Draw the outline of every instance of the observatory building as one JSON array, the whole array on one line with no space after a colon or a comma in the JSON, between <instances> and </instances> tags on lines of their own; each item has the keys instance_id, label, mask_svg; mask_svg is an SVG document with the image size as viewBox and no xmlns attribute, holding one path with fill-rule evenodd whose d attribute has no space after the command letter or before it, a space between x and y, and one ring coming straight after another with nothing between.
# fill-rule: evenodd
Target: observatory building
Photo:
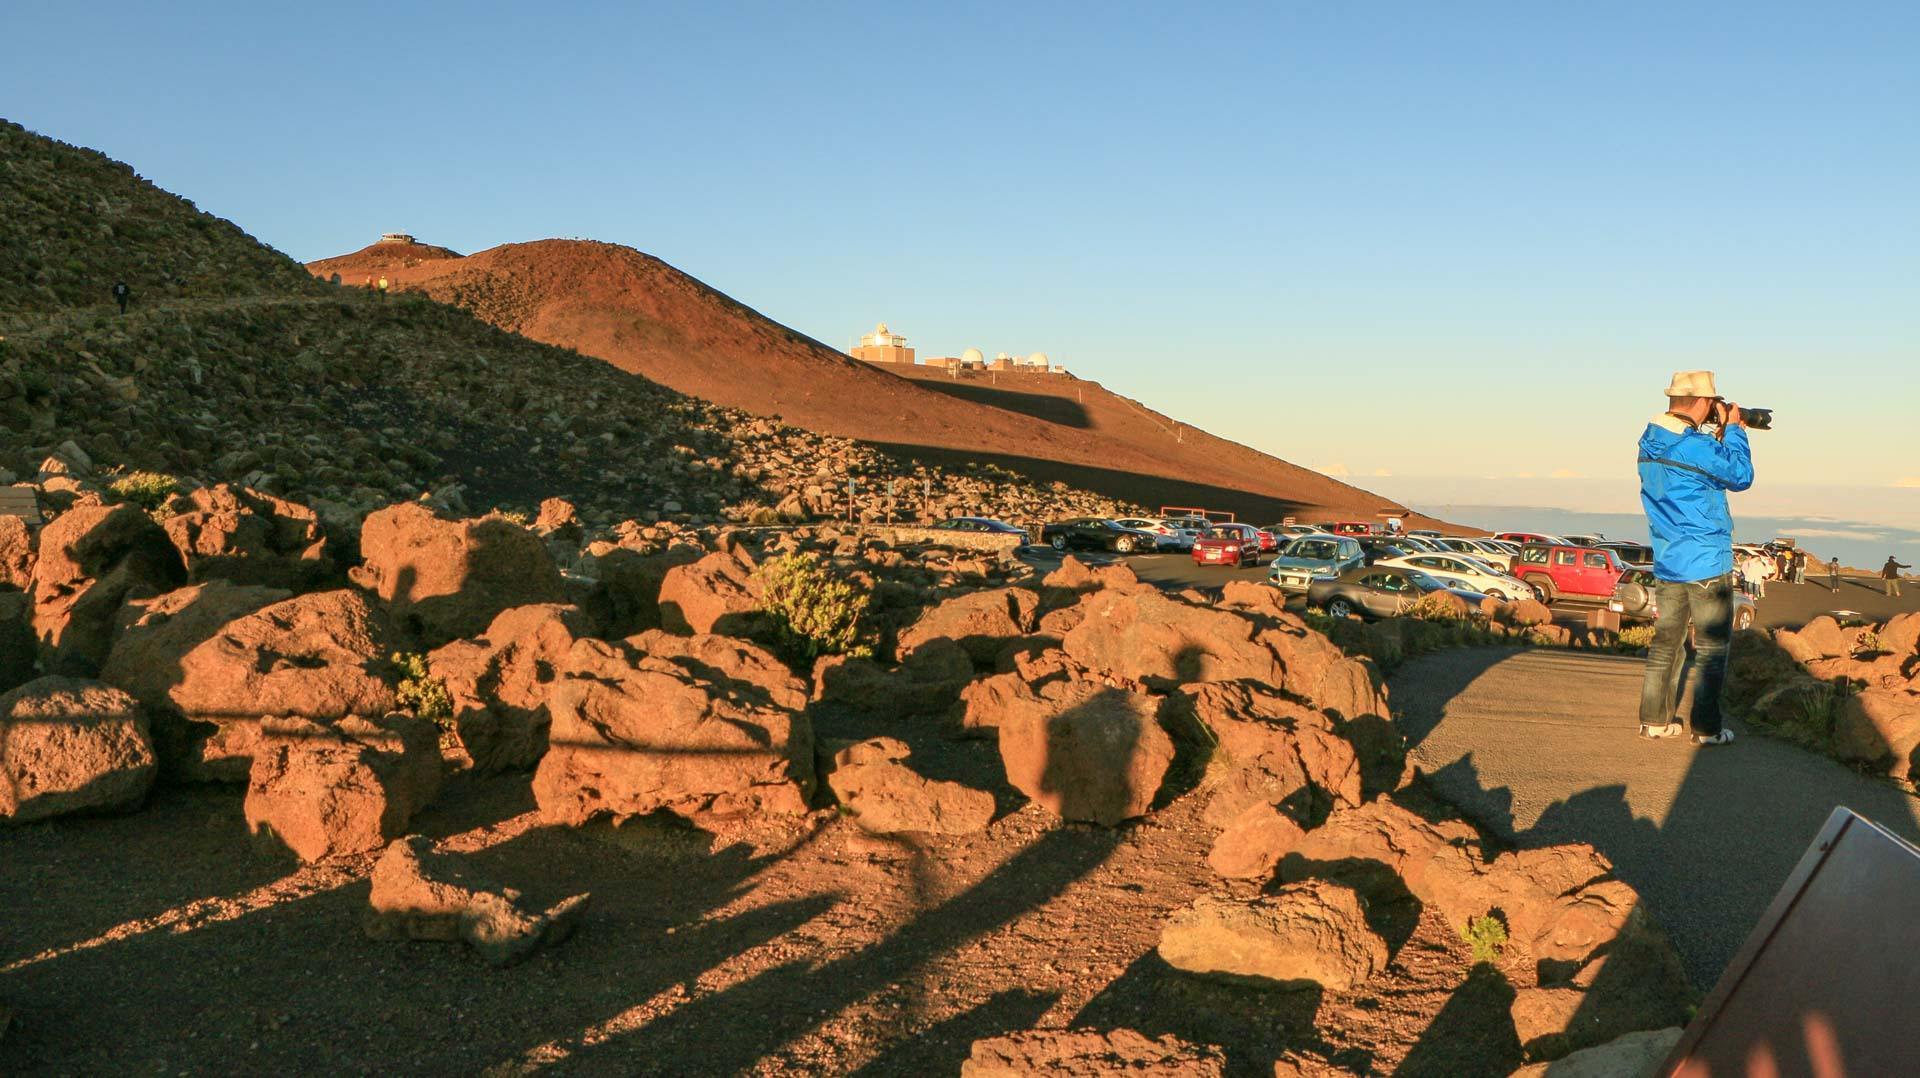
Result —
<instances>
[{"instance_id":1,"label":"observatory building","mask_svg":"<svg viewBox=\"0 0 1920 1078\"><path fill-rule=\"evenodd\" d=\"M861 337L859 344L849 352L855 358L866 362L913 365L916 361L914 349L907 347L905 338L890 331L886 323L881 322L873 333Z\"/></svg>"}]
</instances>

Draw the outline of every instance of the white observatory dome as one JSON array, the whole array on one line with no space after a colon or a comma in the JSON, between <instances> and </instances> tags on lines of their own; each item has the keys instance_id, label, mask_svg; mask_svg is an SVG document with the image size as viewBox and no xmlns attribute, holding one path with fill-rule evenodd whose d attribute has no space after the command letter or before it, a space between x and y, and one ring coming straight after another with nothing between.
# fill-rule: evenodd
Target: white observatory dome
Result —
<instances>
[{"instance_id":1,"label":"white observatory dome","mask_svg":"<svg viewBox=\"0 0 1920 1078\"><path fill-rule=\"evenodd\" d=\"M1034 366L1045 366L1049 364L1049 357L1043 352L1034 352L1026 357L1026 364Z\"/></svg>"},{"instance_id":2,"label":"white observatory dome","mask_svg":"<svg viewBox=\"0 0 1920 1078\"><path fill-rule=\"evenodd\" d=\"M985 361L983 354L979 349L970 347L964 350L959 357L963 363L976 363Z\"/></svg>"}]
</instances>

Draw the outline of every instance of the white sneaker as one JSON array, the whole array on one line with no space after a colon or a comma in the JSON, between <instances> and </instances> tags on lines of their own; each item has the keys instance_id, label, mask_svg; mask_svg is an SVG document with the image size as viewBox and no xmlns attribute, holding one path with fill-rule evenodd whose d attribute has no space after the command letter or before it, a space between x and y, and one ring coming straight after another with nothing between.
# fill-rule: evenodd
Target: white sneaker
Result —
<instances>
[{"instance_id":1,"label":"white sneaker","mask_svg":"<svg viewBox=\"0 0 1920 1078\"><path fill-rule=\"evenodd\" d=\"M1671 722L1660 726L1652 726L1644 724L1640 726L1640 737L1650 740L1662 739L1680 736L1683 732L1683 727L1677 722Z\"/></svg>"},{"instance_id":2,"label":"white sneaker","mask_svg":"<svg viewBox=\"0 0 1920 1078\"><path fill-rule=\"evenodd\" d=\"M1735 736L1731 728L1724 728L1715 735L1693 735L1692 740L1693 744L1702 746L1727 744L1732 742Z\"/></svg>"}]
</instances>

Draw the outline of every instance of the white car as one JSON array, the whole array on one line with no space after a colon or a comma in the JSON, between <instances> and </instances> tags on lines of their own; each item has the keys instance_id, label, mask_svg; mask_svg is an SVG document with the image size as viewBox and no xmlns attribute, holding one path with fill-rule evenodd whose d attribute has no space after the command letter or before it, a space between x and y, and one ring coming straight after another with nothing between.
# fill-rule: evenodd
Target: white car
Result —
<instances>
[{"instance_id":1,"label":"white car","mask_svg":"<svg viewBox=\"0 0 1920 1078\"><path fill-rule=\"evenodd\" d=\"M1156 537L1156 549L1186 552L1192 549L1196 533L1182 526L1180 521L1168 519L1140 518L1122 518L1114 521L1123 527L1153 533Z\"/></svg>"},{"instance_id":2,"label":"white car","mask_svg":"<svg viewBox=\"0 0 1920 1078\"><path fill-rule=\"evenodd\" d=\"M1418 554L1383 560L1375 564L1416 569L1431 576L1452 588L1481 593L1497 599L1514 600L1532 597L1533 591L1528 585L1484 560L1457 553L1440 554Z\"/></svg>"},{"instance_id":3,"label":"white car","mask_svg":"<svg viewBox=\"0 0 1920 1078\"><path fill-rule=\"evenodd\" d=\"M1517 549L1508 549L1506 545L1494 540L1457 537L1440 537L1434 540L1449 551L1485 561L1497 568L1510 569L1513 557L1517 554Z\"/></svg>"}]
</instances>

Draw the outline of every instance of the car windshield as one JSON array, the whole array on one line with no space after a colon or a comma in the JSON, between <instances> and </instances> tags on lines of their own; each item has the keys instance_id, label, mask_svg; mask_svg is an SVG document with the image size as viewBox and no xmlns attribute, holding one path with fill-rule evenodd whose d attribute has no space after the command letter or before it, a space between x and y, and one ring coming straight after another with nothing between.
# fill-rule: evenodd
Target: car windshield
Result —
<instances>
[{"instance_id":1,"label":"car windshield","mask_svg":"<svg viewBox=\"0 0 1920 1078\"><path fill-rule=\"evenodd\" d=\"M1479 558L1462 556L1458 559L1475 570L1487 575L1498 576L1503 576L1505 573Z\"/></svg>"},{"instance_id":2,"label":"car windshield","mask_svg":"<svg viewBox=\"0 0 1920 1078\"><path fill-rule=\"evenodd\" d=\"M1446 585L1428 574L1415 570L1407 570L1406 575L1419 590L1428 592L1446 589Z\"/></svg>"},{"instance_id":3,"label":"car windshield","mask_svg":"<svg viewBox=\"0 0 1920 1078\"><path fill-rule=\"evenodd\" d=\"M1205 538L1233 540L1240 538L1239 534L1232 529L1223 527L1215 527L1208 530Z\"/></svg>"}]
</instances>

